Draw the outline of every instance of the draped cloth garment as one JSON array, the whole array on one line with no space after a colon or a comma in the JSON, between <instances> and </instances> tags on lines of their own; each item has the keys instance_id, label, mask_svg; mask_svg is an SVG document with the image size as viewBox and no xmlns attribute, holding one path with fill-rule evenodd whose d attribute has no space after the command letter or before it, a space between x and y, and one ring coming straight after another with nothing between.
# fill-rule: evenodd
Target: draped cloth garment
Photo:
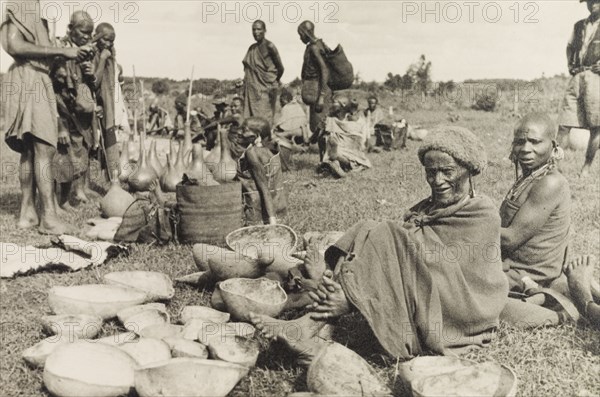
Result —
<instances>
[{"instance_id":1,"label":"draped cloth garment","mask_svg":"<svg viewBox=\"0 0 600 397\"><path fill-rule=\"evenodd\" d=\"M568 254L568 246L571 221L570 210L571 210L570 195L561 195L561 202L550 214L546 222L533 237L519 247L511 251L503 251L504 267L512 289L518 289L522 285L521 280L524 276L528 276L546 288L554 280L561 276L563 264ZM503 202L500 208L500 215L502 219L502 227L509 227L526 199L532 185L548 173L550 168L546 167L538 174L534 173L531 178L518 181ZM518 185L519 189L514 189Z\"/></svg>"},{"instance_id":2,"label":"draped cloth garment","mask_svg":"<svg viewBox=\"0 0 600 397\"><path fill-rule=\"evenodd\" d=\"M29 59L16 56L13 64L3 78L4 92L2 102L6 101L6 106L4 118L8 127L5 136L6 143L13 151L22 152L24 135L28 133L56 148L58 140L58 116L56 104L56 99L51 81L48 75L50 67L49 61L45 59ZM4 49L8 49L8 28L9 24L15 25L27 42L40 46L51 47L51 43L46 20L41 18L38 0L23 1L7 2L3 21L0 27L0 40Z\"/></svg>"},{"instance_id":3,"label":"draped cloth garment","mask_svg":"<svg viewBox=\"0 0 600 397\"><path fill-rule=\"evenodd\" d=\"M272 123L275 112L277 100L277 69L272 59L261 54L258 44L253 44L249 48L247 53L243 60L245 74L244 83L244 99L245 103L244 112L244 118L253 116L264 118Z\"/></svg>"},{"instance_id":4,"label":"draped cloth garment","mask_svg":"<svg viewBox=\"0 0 600 397\"><path fill-rule=\"evenodd\" d=\"M432 210L431 200L421 201L406 214L404 223L363 221L355 225L333 246L326 251L325 258L329 266L335 266L341 256L346 256L336 271L346 296L365 318L382 346L392 355L402 358L409 358L424 352L447 354L454 350L474 345L484 345L490 341L499 321L499 315L506 303L508 290L507 281L503 273L500 252L500 220L491 200L483 196L472 198L468 197L447 208Z\"/></svg>"}]
</instances>

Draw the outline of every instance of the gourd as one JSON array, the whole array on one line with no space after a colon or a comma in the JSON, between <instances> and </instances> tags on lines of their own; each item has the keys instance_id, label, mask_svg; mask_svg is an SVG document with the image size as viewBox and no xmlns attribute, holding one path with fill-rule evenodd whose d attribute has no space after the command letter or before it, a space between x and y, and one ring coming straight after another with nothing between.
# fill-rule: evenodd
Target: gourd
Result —
<instances>
[{"instance_id":1,"label":"gourd","mask_svg":"<svg viewBox=\"0 0 600 397\"><path fill-rule=\"evenodd\" d=\"M113 172L113 176L110 188L100 202L100 208L103 215L108 218L115 217L122 217L130 205L135 201L134 197L122 188L121 186L115 170Z\"/></svg>"},{"instance_id":2,"label":"gourd","mask_svg":"<svg viewBox=\"0 0 600 397\"><path fill-rule=\"evenodd\" d=\"M129 141L125 140L122 145L119 161L119 169L120 173L117 178L123 183L126 183L129 177L134 170L134 166L130 163L129 150Z\"/></svg>"},{"instance_id":3,"label":"gourd","mask_svg":"<svg viewBox=\"0 0 600 397\"><path fill-rule=\"evenodd\" d=\"M218 182L215 181L211 172L206 165L203 160L203 147L199 144L194 144L192 151L192 160L189 167L187 171L187 175L192 178L197 179L201 186L211 186L218 185Z\"/></svg>"},{"instance_id":4,"label":"gourd","mask_svg":"<svg viewBox=\"0 0 600 397\"><path fill-rule=\"evenodd\" d=\"M182 179L182 175L176 170L170 155L167 153L167 169L163 174L160 179L160 184L162 191L167 192L176 192L176 186Z\"/></svg>"},{"instance_id":5,"label":"gourd","mask_svg":"<svg viewBox=\"0 0 600 397\"><path fill-rule=\"evenodd\" d=\"M219 132L220 140L220 159L215 170L213 172L216 181L222 183L230 182L234 180L237 174L237 162L232 158L230 150L230 143L228 137L227 138L228 130L222 128Z\"/></svg>"},{"instance_id":6,"label":"gourd","mask_svg":"<svg viewBox=\"0 0 600 397\"><path fill-rule=\"evenodd\" d=\"M131 191L144 192L152 190L154 182L156 183L158 176L154 169L147 161L145 147L146 132L142 131L140 134L140 155L137 168L134 173L129 176L128 181Z\"/></svg>"},{"instance_id":7,"label":"gourd","mask_svg":"<svg viewBox=\"0 0 600 397\"><path fill-rule=\"evenodd\" d=\"M157 175L160 176L163 174L164 168L159 159L157 154L156 147L156 140L153 140L150 147L148 154L148 162L151 166L156 172Z\"/></svg>"}]
</instances>

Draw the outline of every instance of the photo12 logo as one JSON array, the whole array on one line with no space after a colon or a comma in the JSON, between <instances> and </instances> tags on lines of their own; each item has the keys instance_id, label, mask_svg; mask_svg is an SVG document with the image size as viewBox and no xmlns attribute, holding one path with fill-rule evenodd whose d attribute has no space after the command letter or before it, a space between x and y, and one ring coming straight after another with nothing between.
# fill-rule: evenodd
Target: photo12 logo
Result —
<instances>
[{"instance_id":1,"label":"photo12 logo","mask_svg":"<svg viewBox=\"0 0 600 397\"><path fill-rule=\"evenodd\" d=\"M505 20L509 20L515 23L539 23L537 17L540 10L539 3L530 1L529 2L489 1L465 1L461 2L449 1L403 1L401 6L402 10L402 15L401 19L402 23L418 22L423 23L499 23Z\"/></svg>"},{"instance_id":2,"label":"photo12 logo","mask_svg":"<svg viewBox=\"0 0 600 397\"><path fill-rule=\"evenodd\" d=\"M43 18L50 22L55 23L62 20L69 21L72 14L76 11L83 11L87 13L94 23L100 22L127 23L139 23L137 18L140 8L138 1L87 1L83 2L73 1L49 1L41 0L39 1L3 1L1 10L2 14L2 20L6 19L6 13L10 12L16 15L21 15L25 18Z\"/></svg>"},{"instance_id":3,"label":"photo12 logo","mask_svg":"<svg viewBox=\"0 0 600 397\"><path fill-rule=\"evenodd\" d=\"M223 23L232 22L238 23L243 22L251 23L257 20L262 20L269 23L273 23L281 20L291 23L296 23L308 19L316 23L335 23L339 22L337 18L340 8L338 2L303 2L286 1L282 2L273 1L259 2L246 1L242 2L238 1L222 1L220 2L202 1L202 23L219 22Z\"/></svg>"}]
</instances>

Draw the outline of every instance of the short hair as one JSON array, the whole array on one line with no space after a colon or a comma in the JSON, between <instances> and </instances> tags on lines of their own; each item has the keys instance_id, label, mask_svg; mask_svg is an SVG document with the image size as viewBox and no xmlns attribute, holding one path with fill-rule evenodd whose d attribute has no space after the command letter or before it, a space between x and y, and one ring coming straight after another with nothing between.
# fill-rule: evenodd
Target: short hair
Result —
<instances>
[{"instance_id":1,"label":"short hair","mask_svg":"<svg viewBox=\"0 0 600 397\"><path fill-rule=\"evenodd\" d=\"M104 30L110 30L114 32L115 30L113 26L109 23L105 22L103 22L99 24L98 25L96 28L96 33L98 33Z\"/></svg>"},{"instance_id":2,"label":"short hair","mask_svg":"<svg viewBox=\"0 0 600 397\"><path fill-rule=\"evenodd\" d=\"M552 139L552 140L556 139L558 129L556 124L546 113L540 112L533 112L526 115L519 121L514 130L515 133L521 129L528 124L534 124L539 126L543 128L543 133Z\"/></svg>"},{"instance_id":3,"label":"short hair","mask_svg":"<svg viewBox=\"0 0 600 397\"><path fill-rule=\"evenodd\" d=\"M266 26L265 22L259 19L260 20L255 20L253 23L253 25L259 23L257 24L261 24L264 30L265 29L266 31Z\"/></svg>"},{"instance_id":4,"label":"short hair","mask_svg":"<svg viewBox=\"0 0 600 397\"><path fill-rule=\"evenodd\" d=\"M231 101L233 102L234 101L239 101L243 106L244 102L244 99L242 97L238 96L234 96Z\"/></svg>"},{"instance_id":5,"label":"short hair","mask_svg":"<svg viewBox=\"0 0 600 397\"><path fill-rule=\"evenodd\" d=\"M377 102L375 103L379 103L379 102L378 98L374 95L370 95L367 99L367 101L369 101L373 99Z\"/></svg>"},{"instance_id":6,"label":"short hair","mask_svg":"<svg viewBox=\"0 0 600 397\"><path fill-rule=\"evenodd\" d=\"M247 117L243 123L243 127L246 127L260 136L263 141L271 139L271 127L269 121L263 118L259 117Z\"/></svg>"}]
</instances>

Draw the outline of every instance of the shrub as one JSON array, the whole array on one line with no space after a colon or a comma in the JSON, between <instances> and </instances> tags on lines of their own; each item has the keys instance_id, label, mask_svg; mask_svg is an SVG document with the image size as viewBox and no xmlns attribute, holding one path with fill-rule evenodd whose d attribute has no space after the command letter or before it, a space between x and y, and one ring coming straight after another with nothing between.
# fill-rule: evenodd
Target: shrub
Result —
<instances>
[{"instance_id":1,"label":"shrub","mask_svg":"<svg viewBox=\"0 0 600 397\"><path fill-rule=\"evenodd\" d=\"M472 107L474 110L478 110L490 112L494 111L496 107L498 99L498 96L494 94L485 93L478 97Z\"/></svg>"}]
</instances>

